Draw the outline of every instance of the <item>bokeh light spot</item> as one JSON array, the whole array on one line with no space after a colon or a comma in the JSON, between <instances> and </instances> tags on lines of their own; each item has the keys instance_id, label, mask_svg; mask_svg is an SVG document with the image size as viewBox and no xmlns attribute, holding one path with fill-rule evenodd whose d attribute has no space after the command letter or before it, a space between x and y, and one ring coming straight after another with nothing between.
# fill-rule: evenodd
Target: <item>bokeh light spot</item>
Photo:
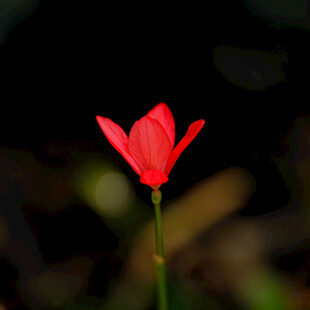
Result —
<instances>
[{"instance_id":1,"label":"bokeh light spot","mask_svg":"<svg viewBox=\"0 0 310 310\"><path fill-rule=\"evenodd\" d=\"M107 173L101 177L97 183L95 195L97 204L101 211L105 214L111 216L120 216L124 214L128 211L129 202L130 198L130 193L129 184L127 178L123 175L119 173Z\"/></svg>"},{"instance_id":2,"label":"bokeh light spot","mask_svg":"<svg viewBox=\"0 0 310 310\"><path fill-rule=\"evenodd\" d=\"M48 271L40 274L31 279L30 283L30 287L37 300L43 304L52 306L57 307L62 305L67 302L73 298L75 293L81 286L81 280L79 277L68 274L61 273L57 272Z\"/></svg>"},{"instance_id":3,"label":"bokeh light spot","mask_svg":"<svg viewBox=\"0 0 310 310\"><path fill-rule=\"evenodd\" d=\"M70 181L70 185L79 197L83 199L87 205L103 218L114 218L121 217L127 214L131 208L132 204L133 196L132 186L127 177L114 167L104 160L91 160L87 161L77 168Z\"/></svg>"}]
</instances>

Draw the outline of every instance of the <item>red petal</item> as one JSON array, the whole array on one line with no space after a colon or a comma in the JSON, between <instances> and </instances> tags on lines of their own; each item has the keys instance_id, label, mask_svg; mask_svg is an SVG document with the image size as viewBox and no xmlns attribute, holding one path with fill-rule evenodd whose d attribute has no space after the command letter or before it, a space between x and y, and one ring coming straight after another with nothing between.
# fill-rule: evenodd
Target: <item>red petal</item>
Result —
<instances>
[{"instance_id":1,"label":"red petal","mask_svg":"<svg viewBox=\"0 0 310 310\"><path fill-rule=\"evenodd\" d=\"M166 131L170 139L171 145L173 148L175 141L175 122L172 114L168 106L164 103L159 103L152 109L151 109L147 115L159 121L163 127Z\"/></svg>"},{"instance_id":2,"label":"red petal","mask_svg":"<svg viewBox=\"0 0 310 310\"><path fill-rule=\"evenodd\" d=\"M167 162L172 149L171 143L169 138L164 128L157 120L152 118L148 116L146 116L137 121L136 121L131 130L129 136L128 148L131 155L139 167L141 171L154 170L165 171Z\"/></svg>"},{"instance_id":3,"label":"red petal","mask_svg":"<svg viewBox=\"0 0 310 310\"><path fill-rule=\"evenodd\" d=\"M168 161L167 166L165 171L166 175L170 175L169 174L176 161L180 155L183 151L197 135L203 126L205 122L204 120L199 120L191 124L186 134L171 153Z\"/></svg>"},{"instance_id":4,"label":"red petal","mask_svg":"<svg viewBox=\"0 0 310 310\"><path fill-rule=\"evenodd\" d=\"M164 183L165 183L168 181L168 177L163 172L156 170L146 170L148 171L143 171L140 178L140 182L147 185L154 187L157 187Z\"/></svg>"},{"instance_id":5,"label":"red petal","mask_svg":"<svg viewBox=\"0 0 310 310\"><path fill-rule=\"evenodd\" d=\"M128 148L128 137L121 127L109 119L97 115L96 119L103 132L109 141L112 145L124 158L131 166L137 174L141 175L141 171L139 167L135 161L130 154Z\"/></svg>"}]
</instances>

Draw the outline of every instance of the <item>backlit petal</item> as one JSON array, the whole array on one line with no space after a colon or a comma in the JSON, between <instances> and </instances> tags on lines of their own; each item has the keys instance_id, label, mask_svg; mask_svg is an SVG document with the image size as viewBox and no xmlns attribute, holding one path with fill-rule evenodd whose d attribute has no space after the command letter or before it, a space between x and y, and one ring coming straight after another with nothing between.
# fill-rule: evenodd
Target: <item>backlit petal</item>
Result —
<instances>
[{"instance_id":1,"label":"backlit petal","mask_svg":"<svg viewBox=\"0 0 310 310\"><path fill-rule=\"evenodd\" d=\"M164 103L159 103L152 109L151 109L147 115L159 121L163 127L166 131L170 139L171 145L173 148L175 141L175 121L171 112L168 106Z\"/></svg>"},{"instance_id":2,"label":"backlit petal","mask_svg":"<svg viewBox=\"0 0 310 310\"><path fill-rule=\"evenodd\" d=\"M172 149L171 143L166 131L163 127L159 122L159 121L148 116L146 116L137 121L136 121L131 130L129 136L128 148L131 155L139 167L141 171L152 170L158 170L163 172L165 171L167 162Z\"/></svg>"},{"instance_id":3,"label":"backlit petal","mask_svg":"<svg viewBox=\"0 0 310 310\"><path fill-rule=\"evenodd\" d=\"M157 187L164 183L165 183L168 181L168 177L162 172L157 170L145 170L147 171L143 171L141 174L140 182L142 183L153 187Z\"/></svg>"},{"instance_id":4,"label":"backlit petal","mask_svg":"<svg viewBox=\"0 0 310 310\"><path fill-rule=\"evenodd\" d=\"M170 172L176 161L185 148L187 147L196 136L199 132L203 126L205 122L204 120L199 120L191 124L186 134L171 153L167 164L165 172L167 176L168 176Z\"/></svg>"},{"instance_id":5,"label":"backlit petal","mask_svg":"<svg viewBox=\"0 0 310 310\"><path fill-rule=\"evenodd\" d=\"M101 116L97 116L96 119L103 132L109 141L112 145L124 158L131 166L137 174L141 175L141 171L139 167L135 161L130 154L128 148L128 137L121 127L109 119Z\"/></svg>"}]
</instances>

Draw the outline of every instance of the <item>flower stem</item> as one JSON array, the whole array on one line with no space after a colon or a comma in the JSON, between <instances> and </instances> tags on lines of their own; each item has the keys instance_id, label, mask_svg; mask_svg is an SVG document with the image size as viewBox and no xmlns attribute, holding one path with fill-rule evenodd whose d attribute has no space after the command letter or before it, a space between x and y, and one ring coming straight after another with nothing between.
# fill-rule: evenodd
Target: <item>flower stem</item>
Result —
<instances>
[{"instance_id":1,"label":"flower stem","mask_svg":"<svg viewBox=\"0 0 310 310\"><path fill-rule=\"evenodd\" d=\"M166 264L164 254L163 234L162 227L162 222L161 209L160 205L162 196L160 191L156 188L152 193L152 201L154 205L155 209L155 229L156 245L156 249L155 262L157 267L158 281L158 304L159 310L168 310L167 299L167 291L166 268Z\"/></svg>"}]
</instances>

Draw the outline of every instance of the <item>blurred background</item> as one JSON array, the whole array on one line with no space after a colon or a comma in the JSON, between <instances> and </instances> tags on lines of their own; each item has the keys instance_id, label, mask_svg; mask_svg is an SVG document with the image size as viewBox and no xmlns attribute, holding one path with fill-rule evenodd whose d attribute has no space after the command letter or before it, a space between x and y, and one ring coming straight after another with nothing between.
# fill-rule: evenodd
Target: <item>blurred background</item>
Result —
<instances>
[{"instance_id":1,"label":"blurred background","mask_svg":"<svg viewBox=\"0 0 310 310\"><path fill-rule=\"evenodd\" d=\"M132 124L159 102L167 102L176 120L176 142L182 138L191 122L202 118L206 120L204 128L178 160L169 177L170 181L162 187L165 243L168 262L170 309L213 310L239 309L262 310L310 309L309 267L310 245L309 235L310 111L307 104L309 89L310 15L309 0L247 0L176 4L156 2L123 4L119 2L93 3L72 1L0 0L1 122L0 175L0 309L61 309L147 310L156 309L155 279L152 257L154 250L153 213L149 188L139 183L139 178L105 138L95 120L96 114L108 117L120 125L128 134Z\"/></svg>"}]
</instances>

